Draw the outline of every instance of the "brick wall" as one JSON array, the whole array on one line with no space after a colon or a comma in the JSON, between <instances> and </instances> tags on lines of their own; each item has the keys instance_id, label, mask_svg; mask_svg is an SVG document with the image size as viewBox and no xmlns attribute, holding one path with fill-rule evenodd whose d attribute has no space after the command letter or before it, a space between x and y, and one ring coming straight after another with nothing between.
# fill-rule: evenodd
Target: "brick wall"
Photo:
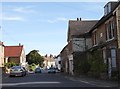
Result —
<instances>
[{"instance_id":1,"label":"brick wall","mask_svg":"<svg viewBox=\"0 0 120 89\"><path fill-rule=\"evenodd\" d=\"M8 62L11 62L20 63L20 58L18 57L12 57L8 59Z\"/></svg>"}]
</instances>

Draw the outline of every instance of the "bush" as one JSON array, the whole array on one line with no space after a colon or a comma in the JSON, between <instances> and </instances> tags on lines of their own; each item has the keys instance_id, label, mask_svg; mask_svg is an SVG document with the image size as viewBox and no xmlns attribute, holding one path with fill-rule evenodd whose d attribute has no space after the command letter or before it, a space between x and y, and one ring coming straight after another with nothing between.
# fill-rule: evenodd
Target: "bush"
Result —
<instances>
[{"instance_id":1,"label":"bush","mask_svg":"<svg viewBox=\"0 0 120 89\"><path fill-rule=\"evenodd\" d=\"M11 62L7 62L9 63L5 63L5 67L10 68L17 65L15 64L17 63Z\"/></svg>"},{"instance_id":2,"label":"bush","mask_svg":"<svg viewBox=\"0 0 120 89\"><path fill-rule=\"evenodd\" d=\"M101 73L106 73L107 69L107 65L104 63L101 55L101 51L99 50L97 50L93 52L89 61L90 65L91 66L90 71L94 77L100 77L101 75Z\"/></svg>"}]
</instances>

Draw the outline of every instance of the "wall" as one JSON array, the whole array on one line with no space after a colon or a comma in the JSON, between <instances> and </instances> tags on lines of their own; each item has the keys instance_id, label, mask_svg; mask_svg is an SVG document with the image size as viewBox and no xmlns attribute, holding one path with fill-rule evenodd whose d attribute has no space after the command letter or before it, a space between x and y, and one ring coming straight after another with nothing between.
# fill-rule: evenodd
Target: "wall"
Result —
<instances>
[{"instance_id":1,"label":"wall","mask_svg":"<svg viewBox=\"0 0 120 89\"><path fill-rule=\"evenodd\" d=\"M0 46L0 67L4 67L4 47L1 43Z\"/></svg>"},{"instance_id":2,"label":"wall","mask_svg":"<svg viewBox=\"0 0 120 89\"><path fill-rule=\"evenodd\" d=\"M118 39L118 48L120 48L120 4L116 10L116 15L117 27Z\"/></svg>"},{"instance_id":3,"label":"wall","mask_svg":"<svg viewBox=\"0 0 120 89\"><path fill-rule=\"evenodd\" d=\"M59 55L55 60L55 64L58 69L61 70L61 57Z\"/></svg>"},{"instance_id":4,"label":"wall","mask_svg":"<svg viewBox=\"0 0 120 89\"><path fill-rule=\"evenodd\" d=\"M83 38L73 38L73 52L85 51L85 39Z\"/></svg>"},{"instance_id":5,"label":"wall","mask_svg":"<svg viewBox=\"0 0 120 89\"><path fill-rule=\"evenodd\" d=\"M20 58L18 57L9 57L8 60L8 62L11 62L20 63Z\"/></svg>"},{"instance_id":6,"label":"wall","mask_svg":"<svg viewBox=\"0 0 120 89\"><path fill-rule=\"evenodd\" d=\"M24 47L21 53L20 62L22 65L25 65L26 61L26 57Z\"/></svg>"}]
</instances>

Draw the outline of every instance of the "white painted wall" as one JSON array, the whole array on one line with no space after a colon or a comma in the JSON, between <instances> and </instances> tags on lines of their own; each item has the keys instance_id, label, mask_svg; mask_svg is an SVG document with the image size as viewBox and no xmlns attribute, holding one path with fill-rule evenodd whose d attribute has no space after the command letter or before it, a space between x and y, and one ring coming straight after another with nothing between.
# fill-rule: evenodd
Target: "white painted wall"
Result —
<instances>
[{"instance_id":1,"label":"white painted wall","mask_svg":"<svg viewBox=\"0 0 120 89\"><path fill-rule=\"evenodd\" d=\"M55 65L60 71L61 69L61 64L59 64L59 61L61 61L61 58L59 57L58 56L55 60Z\"/></svg>"},{"instance_id":2,"label":"white painted wall","mask_svg":"<svg viewBox=\"0 0 120 89\"><path fill-rule=\"evenodd\" d=\"M85 51L85 47L88 49L92 47L92 42L91 38L85 38L87 39L83 38L73 38L73 52L84 51Z\"/></svg>"},{"instance_id":3,"label":"white painted wall","mask_svg":"<svg viewBox=\"0 0 120 89\"><path fill-rule=\"evenodd\" d=\"M4 49L3 45L0 45L0 67L4 67Z\"/></svg>"},{"instance_id":4,"label":"white painted wall","mask_svg":"<svg viewBox=\"0 0 120 89\"><path fill-rule=\"evenodd\" d=\"M86 50L85 49L85 42L84 38L73 38L73 52L82 51Z\"/></svg>"},{"instance_id":5,"label":"white painted wall","mask_svg":"<svg viewBox=\"0 0 120 89\"><path fill-rule=\"evenodd\" d=\"M25 66L26 64L26 57L24 48L23 48L20 59L20 64L21 62L22 66Z\"/></svg>"}]
</instances>

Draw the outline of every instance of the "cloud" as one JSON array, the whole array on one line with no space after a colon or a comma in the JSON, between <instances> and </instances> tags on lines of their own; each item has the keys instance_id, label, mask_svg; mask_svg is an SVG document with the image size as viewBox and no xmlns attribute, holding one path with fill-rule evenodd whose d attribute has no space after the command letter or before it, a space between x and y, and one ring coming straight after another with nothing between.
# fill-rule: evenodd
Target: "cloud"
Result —
<instances>
[{"instance_id":1,"label":"cloud","mask_svg":"<svg viewBox=\"0 0 120 89\"><path fill-rule=\"evenodd\" d=\"M29 7L17 7L13 9L13 11L21 13L35 13L35 10L33 10Z\"/></svg>"},{"instance_id":2,"label":"cloud","mask_svg":"<svg viewBox=\"0 0 120 89\"><path fill-rule=\"evenodd\" d=\"M6 17L8 16L4 16L3 15L2 20L11 21L25 21L25 19L21 17L17 16L12 16Z\"/></svg>"},{"instance_id":3,"label":"cloud","mask_svg":"<svg viewBox=\"0 0 120 89\"><path fill-rule=\"evenodd\" d=\"M35 13L36 11L30 8L32 7L28 6L26 7L17 7L13 8L13 11L20 13Z\"/></svg>"},{"instance_id":4,"label":"cloud","mask_svg":"<svg viewBox=\"0 0 120 89\"><path fill-rule=\"evenodd\" d=\"M63 17L58 17L60 18L57 18L53 20L47 20L48 23L54 23L62 21L69 21L67 19Z\"/></svg>"}]
</instances>

